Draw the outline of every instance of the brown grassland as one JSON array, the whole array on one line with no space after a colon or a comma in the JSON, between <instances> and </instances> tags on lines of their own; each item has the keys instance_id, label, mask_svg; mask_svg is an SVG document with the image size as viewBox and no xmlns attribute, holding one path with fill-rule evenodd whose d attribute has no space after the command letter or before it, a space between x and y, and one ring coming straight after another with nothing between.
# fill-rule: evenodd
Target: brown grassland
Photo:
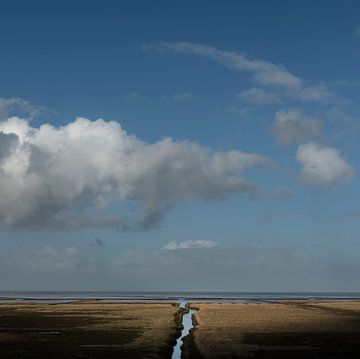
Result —
<instances>
[{"instance_id":1,"label":"brown grassland","mask_svg":"<svg viewBox=\"0 0 360 359\"><path fill-rule=\"evenodd\" d=\"M0 304L0 359L24 358L51 359L104 358L170 358L176 337L180 335L182 310L176 304L166 303L117 303L94 301L61 304L49 303L34 303L4 302ZM196 326L185 340L184 351L184 358L251 358L278 359L315 358L360 358L360 301L289 301L269 304L243 303L234 304L224 303L195 303L190 306L199 309L194 318Z\"/></svg>"},{"instance_id":2,"label":"brown grassland","mask_svg":"<svg viewBox=\"0 0 360 359\"><path fill-rule=\"evenodd\" d=\"M269 304L243 303L233 304L218 304L214 303L202 304L192 304L191 307L199 309L194 320L197 325L185 342L185 358L265 358L289 359L304 358L360 358L360 302L327 301L291 301Z\"/></svg>"},{"instance_id":3,"label":"brown grassland","mask_svg":"<svg viewBox=\"0 0 360 359\"><path fill-rule=\"evenodd\" d=\"M50 358L54 359L97 358L171 358L172 349L181 330L181 310L176 304L162 303L107 303L94 301L59 304L6 302L0 304L0 359L27 358Z\"/></svg>"}]
</instances>

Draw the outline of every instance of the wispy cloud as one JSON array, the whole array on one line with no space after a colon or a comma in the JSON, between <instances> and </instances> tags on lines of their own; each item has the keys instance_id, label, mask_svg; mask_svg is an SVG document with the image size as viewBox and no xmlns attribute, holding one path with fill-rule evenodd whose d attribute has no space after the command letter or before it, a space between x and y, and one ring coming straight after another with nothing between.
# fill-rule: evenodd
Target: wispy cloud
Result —
<instances>
[{"instance_id":1,"label":"wispy cloud","mask_svg":"<svg viewBox=\"0 0 360 359\"><path fill-rule=\"evenodd\" d=\"M244 55L234 52L220 50L214 47L186 42L173 43L161 42L156 47L175 51L180 53L197 55L209 58L223 65L228 68L239 71L253 72L255 81L263 85L275 85L287 88L288 89L296 89L301 88L302 83L300 79L292 74L283 66L274 64L270 62L258 59L252 59Z\"/></svg>"},{"instance_id":2,"label":"wispy cloud","mask_svg":"<svg viewBox=\"0 0 360 359\"><path fill-rule=\"evenodd\" d=\"M44 107L32 104L30 101L19 98L0 98L0 120L3 120L11 116L20 116L29 120L30 120L48 111Z\"/></svg>"},{"instance_id":3,"label":"wispy cloud","mask_svg":"<svg viewBox=\"0 0 360 359\"><path fill-rule=\"evenodd\" d=\"M244 101L257 105L266 105L270 104L279 103L281 102L281 97L275 93L268 92L262 89L258 88L250 88L252 89L245 90L236 95L234 99Z\"/></svg>"},{"instance_id":4,"label":"wispy cloud","mask_svg":"<svg viewBox=\"0 0 360 359\"><path fill-rule=\"evenodd\" d=\"M131 103L147 102L149 101L141 92L137 91L134 91L130 93L125 97L125 101Z\"/></svg>"},{"instance_id":5,"label":"wispy cloud","mask_svg":"<svg viewBox=\"0 0 360 359\"><path fill-rule=\"evenodd\" d=\"M264 86L277 88L283 91L277 95L291 97L300 101L310 102L314 102L326 100L331 97L330 91L322 84L305 84L303 80L289 71L285 66L260 59L250 57L246 55L230 51L225 51L206 45L187 42L170 43L166 42L162 42L157 44L143 46L143 49L162 49L174 51L179 53L200 56L210 59L232 70L248 72L253 74L253 80L258 84Z\"/></svg>"},{"instance_id":6,"label":"wispy cloud","mask_svg":"<svg viewBox=\"0 0 360 359\"><path fill-rule=\"evenodd\" d=\"M162 250L174 250L191 249L208 248L212 248L217 246L217 242L206 240L192 240L188 241L180 242L179 243L175 241L172 241L162 247Z\"/></svg>"},{"instance_id":7,"label":"wispy cloud","mask_svg":"<svg viewBox=\"0 0 360 359\"><path fill-rule=\"evenodd\" d=\"M163 102L182 102L190 100L192 98L192 94L189 92L183 92L183 93L165 94L164 94L160 97L160 101Z\"/></svg>"}]
</instances>

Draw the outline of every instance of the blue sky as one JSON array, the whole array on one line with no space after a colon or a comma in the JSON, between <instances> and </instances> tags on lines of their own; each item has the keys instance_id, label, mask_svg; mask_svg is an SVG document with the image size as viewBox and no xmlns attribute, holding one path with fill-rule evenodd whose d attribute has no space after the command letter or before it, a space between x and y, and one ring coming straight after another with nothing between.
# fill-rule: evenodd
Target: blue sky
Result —
<instances>
[{"instance_id":1,"label":"blue sky","mask_svg":"<svg viewBox=\"0 0 360 359\"><path fill-rule=\"evenodd\" d=\"M357 199L359 192L359 144L360 35L359 4L355 1L289 1L167 2L65 1L54 3L43 1L5 1L0 16L0 39L2 45L0 95L0 203L2 274L3 289L110 289L275 290L360 290L356 275L358 271L360 210Z\"/></svg>"}]
</instances>

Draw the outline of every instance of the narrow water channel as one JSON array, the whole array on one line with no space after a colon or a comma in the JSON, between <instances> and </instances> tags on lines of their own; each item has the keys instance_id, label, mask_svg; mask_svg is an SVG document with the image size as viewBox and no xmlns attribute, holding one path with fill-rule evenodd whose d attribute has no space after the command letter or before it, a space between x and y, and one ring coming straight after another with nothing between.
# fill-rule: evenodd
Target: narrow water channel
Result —
<instances>
[{"instance_id":1,"label":"narrow water channel","mask_svg":"<svg viewBox=\"0 0 360 359\"><path fill-rule=\"evenodd\" d=\"M183 343L183 338L187 336L190 332L190 331L193 327L192 319L192 315L197 311L190 308L189 312L184 314L182 319L182 323L183 327L180 337L177 340L172 357L172 359L181 359L181 355L182 351L181 352L181 347ZM180 308L185 308L187 303L183 302L181 303L180 304Z\"/></svg>"}]
</instances>

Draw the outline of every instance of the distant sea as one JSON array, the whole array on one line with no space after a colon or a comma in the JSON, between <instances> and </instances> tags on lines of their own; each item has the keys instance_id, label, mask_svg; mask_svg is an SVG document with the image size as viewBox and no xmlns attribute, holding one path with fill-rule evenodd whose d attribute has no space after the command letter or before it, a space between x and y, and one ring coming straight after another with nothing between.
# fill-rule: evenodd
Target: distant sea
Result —
<instances>
[{"instance_id":1,"label":"distant sea","mask_svg":"<svg viewBox=\"0 0 360 359\"><path fill-rule=\"evenodd\" d=\"M186 291L182 292L178 291L174 292L150 291L145 292L125 291L102 292L92 291L85 292L65 291L0 291L0 301L6 301L10 300L25 301L58 302L68 302L90 300L95 300L125 302L133 301L142 302L185 302L190 301L213 302L268 302L286 300L360 300L360 292L355 292L348 293L346 292L231 292L197 291Z\"/></svg>"}]
</instances>

